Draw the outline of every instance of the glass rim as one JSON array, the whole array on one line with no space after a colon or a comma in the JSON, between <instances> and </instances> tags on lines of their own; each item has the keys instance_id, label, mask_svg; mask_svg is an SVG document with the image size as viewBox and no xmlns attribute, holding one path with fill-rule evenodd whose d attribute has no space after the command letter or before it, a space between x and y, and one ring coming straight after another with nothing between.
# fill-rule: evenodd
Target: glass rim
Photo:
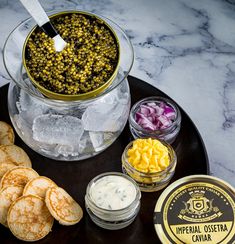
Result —
<instances>
[{"instance_id":1,"label":"glass rim","mask_svg":"<svg viewBox=\"0 0 235 244\"><path fill-rule=\"evenodd\" d=\"M181 123L181 113L179 108L175 102L168 98L163 97L159 96L152 96L140 100L135 103L132 107L130 111L129 118L129 123L136 129L146 133L147 134L151 135L152 134L166 133L170 130L176 125L180 123ZM149 102L147 101L159 102L163 101L170 105L175 111L176 113L176 118L169 127L163 128L165 129L157 129L152 131L150 130L145 129L136 122L135 117L136 110L137 110L139 106L143 104Z\"/></svg>"},{"instance_id":2,"label":"glass rim","mask_svg":"<svg viewBox=\"0 0 235 244\"><path fill-rule=\"evenodd\" d=\"M32 17L29 17L22 21L9 33L3 46L3 63L6 70L11 79L15 83L22 89L27 93L36 98L42 101L46 101L54 103L58 103L66 105L67 104L77 104L81 103L85 101L88 102L93 101L109 93L115 89L117 87L127 78L128 74L129 74L134 62L134 49L129 37L128 37L123 29L116 23L110 19L102 15L98 14L88 11L69 9L69 8L64 10L60 9L45 12L49 15L55 14L60 12L63 11L78 11L86 13L91 14L98 17L99 18L103 18L105 22L107 22L112 25L120 31L123 36L124 36L129 48L130 48L130 55L131 61L127 70L127 71L123 72L123 76L113 87L111 83L111 85L107 87L104 91L93 97L85 99L75 100L69 101L49 98L45 96L39 96L43 94L39 91L40 95L37 94L33 92L29 89L16 80L11 73L8 68L8 64L6 62L6 56L7 58L6 49L7 45L12 35L16 30L24 25L29 21L34 21L35 23L32 27L32 29L34 28L36 24L36 23L33 19ZM21 62L21 73L22 71L23 63L23 59ZM120 69L120 63L119 66L117 70L117 76ZM121 54L121 49L120 51L120 56ZM31 82L33 86L33 82ZM19 80L22 80L22 76L21 79ZM119 41L121 44L120 40Z\"/></svg>"}]
</instances>

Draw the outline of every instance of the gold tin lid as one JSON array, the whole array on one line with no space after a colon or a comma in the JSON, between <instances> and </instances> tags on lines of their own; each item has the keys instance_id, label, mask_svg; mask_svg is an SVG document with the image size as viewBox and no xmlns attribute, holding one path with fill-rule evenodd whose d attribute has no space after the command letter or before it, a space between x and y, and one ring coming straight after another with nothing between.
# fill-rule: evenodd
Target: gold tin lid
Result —
<instances>
[{"instance_id":1,"label":"gold tin lid","mask_svg":"<svg viewBox=\"0 0 235 244\"><path fill-rule=\"evenodd\" d=\"M30 37L34 31L38 28L38 25L35 25L29 33L26 38L23 47L22 53L23 65L25 69L28 76L34 85L42 94L49 98L59 100L68 101L85 100L90 98L95 97L104 91L110 86L117 75L120 63L120 45L118 37L114 29L102 18L95 14L88 12L84 11L72 10L67 10L50 15L49 18L51 19L59 17L63 15L74 14L80 14L85 16L94 18L102 22L104 25L110 32L113 36L116 42L118 54L117 63L114 71L107 81L103 84L97 88L91 91L84 93L73 95L71 95L59 93L54 92L46 88L41 85L34 79L30 73L26 64L26 60L25 56L26 50L26 46Z\"/></svg>"},{"instance_id":2,"label":"gold tin lid","mask_svg":"<svg viewBox=\"0 0 235 244\"><path fill-rule=\"evenodd\" d=\"M167 187L160 196L156 204L154 212L154 225L158 236L162 243L188 243L211 243L215 244L220 243L222 244L235 243L235 190L231 185L220 179L215 177L204 175L195 175L182 178L176 181Z\"/></svg>"}]
</instances>

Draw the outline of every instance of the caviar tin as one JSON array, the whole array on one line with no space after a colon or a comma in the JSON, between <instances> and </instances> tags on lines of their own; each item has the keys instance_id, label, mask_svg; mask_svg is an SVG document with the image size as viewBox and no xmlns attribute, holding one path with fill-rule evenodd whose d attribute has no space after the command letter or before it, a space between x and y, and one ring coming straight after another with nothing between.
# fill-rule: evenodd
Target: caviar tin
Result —
<instances>
[{"instance_id":1,"label":"caviar tin","mask_svg":"<svg viewBox=\"0 0 235 244\"><path fill-rule=\"evenodd\" d=\"M162 243L214 243L212 244L221 243L226 244L235 242L235 190L231 185L220 179L215 177L204 175L194 175L182 178L176 181L166 188L160 196L156 204L154 212L154 226L157 234Z\"/></svg>"},{"instance_id":2,"label":"caviar tin","mask_svg":"<svg viewBox=\"0 0 235 244\"><path fill-rule=\"evenodd\" d=\"M88 99L96 96L101 93L110 86L117 75L120 61L120 47L119 40L115 32L111 26L100 17L94 14L89 12L72 10L67 10L69 11L64 11L54 14L53 14L48 17L51 19L64 15L75 13L94 18L102 22L111 33L116 41L116 43L118 51L118 56L116 68L111 76L104 84L93 90L82 94L70 95L57 93L47 89L41 85L33 78L28 69L26 64L26 60L25 56L26 52L26 46L29 39L31 35L35 30L38 26L36 25L30 32L26 38L24 44L22 52L23 65L25 69L28 76L36 88L44 95L49 98L60 100L68 101L81 100Z\"/></svg>"}]
</instances>

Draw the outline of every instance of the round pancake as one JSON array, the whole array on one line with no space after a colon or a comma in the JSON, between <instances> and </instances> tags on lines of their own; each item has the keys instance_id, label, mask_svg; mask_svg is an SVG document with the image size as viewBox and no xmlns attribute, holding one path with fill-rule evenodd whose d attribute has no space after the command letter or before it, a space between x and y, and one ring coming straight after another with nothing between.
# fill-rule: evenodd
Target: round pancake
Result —
<instances>
[{"instance_id":1,"label":"round pancake","mask_svg":"<svg viewBox=\"0 0 235 244\"><path fill-rule=\"evenodd\" d=\"M13 165L15 164L9 163L0 163L0 181L1 179L6 172L11 169L17 166Z\"/></svg>"},{"instance_id":2,"label":"round pancake","mask_svg":"<svg viewBox=\"0 0 235 244\"><path fill-rule=\"evenodd\" d=\"M36 241L41 239L47 235L51 230L54 220L47 208L45 203L43 199L37 196L30 195L26 196L22 196L12 203L11 207L10 207L8 212L7 219L8 226L11 231L18 239L26 241Z\"/></svg>"},{"instance_id":3,"label":"round pancake","mask_svg":"<svg viewBox=\"0 0 235 244\"><path fill-rule=\"evenodd\" d=\"M23 195L35 195L43 198L44 200L46 193L46 191L51 187L57 186L52 180L44 176L40 176L38 177L33 179L28 182L25 186L23 193Z\"/></svg>"},{"instance_id":4,"label":"round pancake","mask_svg":"<svg viewBox=\"0 0 235 244\"><path fill-rule=\"evenodd\" d=\"M23 166L32 167L31 161L25 151L21 148L15 145L1 145L0 148L0 163L2 162L15 164L15 166Z\"/></svg>"},{"instance_id":5,"label":"round pancake","mask_svg":"<svg viewBox=\"0 0 235 244\"><path fill-rule=\"evenodd\" d=\"M10 125L5 122L1 121L0 122L0 145L10 145L14 144L15 137L13 129Z\"/></svg>"},{"instance_id":6,"label":"round pancake","mask_svg":"<svg viewBox=\"0 0 235 244\"><path fill-rule=\"evenodd\" d=\"M45 200L47 206L50 212L55 219L59 221L60 224L65 225L72 225L78 223L81 219L83 215L83 213L82 209L78 203L63 189L59 187L52 187L47 190Z\"/></svg>"},{"instance_id":7,"label":"round pancake","mask_svg":"<svg viewBox=\"0 0 235 244\"><path fill-rule=\"evenodd\" d=\"M21 186L7 186L0 191L0 223L6 227L8 227L7 222L7 214L11 204L18 198L22 195L23 191L24 188Z\"/></svg>"},{"instance_id":8,"label":"round pancake","mask_svg":"<svg viewBox=\"0 0 235 244\"><path fill-rule=\"evenodd\" d=\"M38 173L31 168L20 166L16 167L15 167L7 171L3 176L0 182L0 189L11 185L19 185L24 186L28 183L27 182L39 176Z\"/></svg>"}]
</instances>

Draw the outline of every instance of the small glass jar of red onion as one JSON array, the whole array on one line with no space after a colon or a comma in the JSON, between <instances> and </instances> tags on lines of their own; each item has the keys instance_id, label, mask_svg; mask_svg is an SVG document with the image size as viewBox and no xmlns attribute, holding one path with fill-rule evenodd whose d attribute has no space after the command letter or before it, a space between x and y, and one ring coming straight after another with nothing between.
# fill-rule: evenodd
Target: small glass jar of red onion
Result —
<instances>
[{"instance_id":1,"label":"small glass jar of red onion","mask_svg":"<svg viewBox=\"0 0 235 244\"><path fill-rule=\"evenodd\" d=\"M180 111L178 107L172 100L162 97L156 96L148 97L139 101L133 105L130 112L129 121L130 130L132 134L135 139L140 138L156 138L164 141L170 144L174 142L180 130L181 124L181 115Z\"/></svg>"}]
</instances>

